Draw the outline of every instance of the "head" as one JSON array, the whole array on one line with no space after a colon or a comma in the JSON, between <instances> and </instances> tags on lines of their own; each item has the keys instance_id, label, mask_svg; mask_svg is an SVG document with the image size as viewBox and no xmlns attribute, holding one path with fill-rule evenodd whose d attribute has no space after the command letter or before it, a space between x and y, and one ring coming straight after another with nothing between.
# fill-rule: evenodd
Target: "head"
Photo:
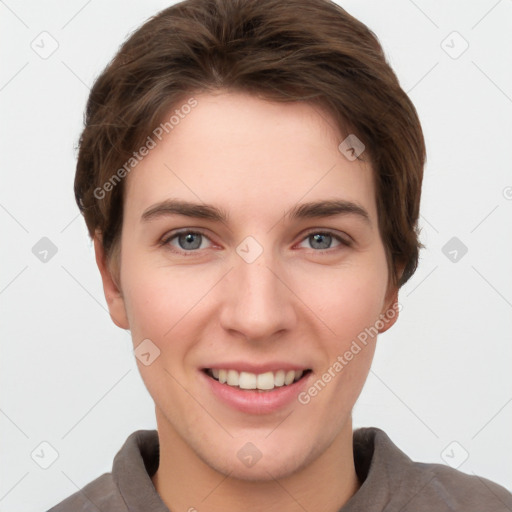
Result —
<instances>
[{"instance_id":1,"label":"head","mask_svg":"<svg viewBox=\"0 0 512 512\"><path fill-rule=\"evenodd\" d=\"M158 356L148 365L138 362L142 377L156 404L157 419L189 446L192 453L211 467L228 473L236 463L240 477L263 478L267 469L275 476L290 473L318 457L350 424L350 413L368 374L377 338L373 334L353 350L353 341L383 318L377 330L384 333L397 319L398 290L415 272L421 245L417 226L425 152L423 136L415 108L401 88L373 32L334 3L324 0L186 0L159 13L131 35L92 87L79 149L75 186L76 199L92 237L112 319L119 326L131 331L135 349L144 339ZM304 368L307 384L294 402L274 411L243 411L212 399L206 370L229 364L254 365L254 370L287 360L292 367ZM261 474L238 463L237 451L249 440L262 452ZM269 430L289 414L290 418L268 437ZM349 351L354 355L345 365L337 358ZM356 140L356 155L342 151ZM306 392L320 380L326 384L321 390ZM321 377L330 371L329 383Z\"/></svg>"}]
</instances>

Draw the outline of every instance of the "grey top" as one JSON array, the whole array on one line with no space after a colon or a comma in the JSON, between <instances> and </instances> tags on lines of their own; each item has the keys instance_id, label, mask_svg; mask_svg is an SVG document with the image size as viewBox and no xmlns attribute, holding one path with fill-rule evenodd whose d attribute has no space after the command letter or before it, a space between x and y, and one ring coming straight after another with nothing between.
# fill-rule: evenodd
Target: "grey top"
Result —
<instances>
[{"instance_id":1,"label":"grey top","mask_svg":"<svg viewBox=\"0 0 512 512\"><path fill-rule=\"evenodd\" d=\"M503 487L479 476L467 474L441 464L414 462L393 443L384 431L374 427L355 429L353 438L354 454L357 475L362 484L360 488L340 510L340 512L441 512L445 511L484 512L512 512L512 494ZM132 433L114 458L112 472L103 474L52 508L47 512L170 512L156 491L151 479L159 466L159 440L157 430L139 430Z\"/></svg>"}]
</instances>

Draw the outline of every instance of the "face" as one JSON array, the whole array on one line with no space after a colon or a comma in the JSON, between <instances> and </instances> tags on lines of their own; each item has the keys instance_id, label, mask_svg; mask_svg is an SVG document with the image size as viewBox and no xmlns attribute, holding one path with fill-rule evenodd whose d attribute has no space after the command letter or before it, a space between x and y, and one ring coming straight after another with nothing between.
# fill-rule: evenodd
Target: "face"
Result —
<instances>
[{"instance_id":1,"label":"face","mask_svg":"<svg viewBox=\"0 0 512 512\"><path fill-rule=\"evenodd\" d=\"M128 176L126 183L118 291L100 262L110 314L117 325L131 330L135 350L143 342L146 361L137 360L140 373L155 403L159 432L172 436L209 467L242 479L263 479L284 477L313 463L342 437L351 440L351 411L368 374L377 338L361 334L377 324L381 333L396 321L378 322L396 300L396 289L387 289L388 275L384 246L379 235L371 165L347 159L337 147L343 139L328 114L306 103L272 103L239 92L196 95L197 104Z\"/></svg>"}]
</instances>

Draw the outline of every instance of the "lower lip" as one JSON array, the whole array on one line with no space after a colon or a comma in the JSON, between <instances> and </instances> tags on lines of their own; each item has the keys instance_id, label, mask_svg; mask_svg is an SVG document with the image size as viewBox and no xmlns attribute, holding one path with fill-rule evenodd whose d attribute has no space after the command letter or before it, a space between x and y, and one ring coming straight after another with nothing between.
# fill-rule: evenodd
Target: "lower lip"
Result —
<instances>
[{"instance_id":1,"label":"lower lip","mask_svg":"<svg viewBox=\"0 0 512 512\"><path fill-rule=\"evenodd\" d=\"M245 413L254 414L267 414L283 408L297 400L299 393L305 388L312 373L310 372L302 378L288 386L276 387L272 390L267 391L247 390L242 390L219 382L206 374L203 370L199 372L216 397L231 407Z\"/></svg>"}]
</instances>

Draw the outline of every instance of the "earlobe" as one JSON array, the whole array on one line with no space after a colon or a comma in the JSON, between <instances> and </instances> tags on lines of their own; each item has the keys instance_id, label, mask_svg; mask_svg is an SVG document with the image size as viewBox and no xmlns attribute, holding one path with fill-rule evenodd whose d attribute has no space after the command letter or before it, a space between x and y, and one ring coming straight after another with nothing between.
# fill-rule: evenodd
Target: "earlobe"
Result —
<instances>
[{"instance_id":1,"label":"earlobe","mask_svg":"<svg viewBox=\"0 0 512 512\"><path fill-rule=\"evenodd\" d=\"M125 303L121 291L116 283L111 270L109 267L101 239L101 235L97 232L93 238L96 262L101 275L104 293L107 303L112 321L119 327L123 329L129 329L129 325L126 313Z\"/></svg>"},{"instance_id":2,"label":"earlobe","mask_svg":"<svg viewBox=\"0 0 512 512\"><path fill-rule=\"evenodd\" d=\"M390 327L394 325L398 318L400 309L398 299L398 288L394 286L386 296L385 306L381 312L380 316L382 328L379 328L379 333L381 334L387 331Z\"/></svg>"}]
</instances>

